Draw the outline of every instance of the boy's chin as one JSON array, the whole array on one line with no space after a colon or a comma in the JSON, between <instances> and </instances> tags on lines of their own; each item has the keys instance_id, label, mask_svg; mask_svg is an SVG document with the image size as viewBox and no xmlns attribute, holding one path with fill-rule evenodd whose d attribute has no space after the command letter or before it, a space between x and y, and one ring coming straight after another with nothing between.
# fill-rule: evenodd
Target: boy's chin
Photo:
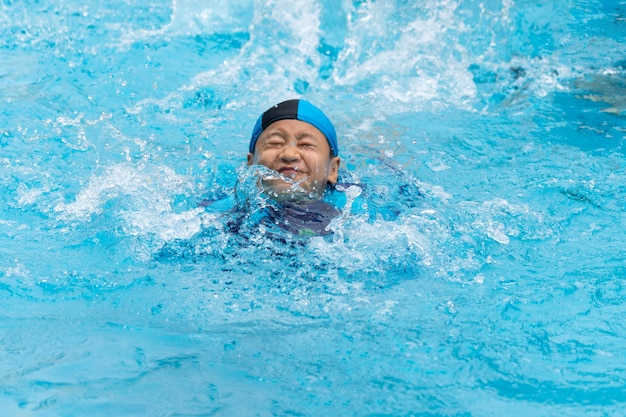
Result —
<instances>
[{"instance_id":1,"label":"boy's chin","mask_svg":"<svg viewBox=\"0 0 626 417\"><path fill-rule=\"evenodd\" d=\"M263 188L266 195L276 201L300 201L321 199L321 195L315 191L309 191L298 185L280 180L265 180L263 183Z\"/></svg>"}]
</instances>

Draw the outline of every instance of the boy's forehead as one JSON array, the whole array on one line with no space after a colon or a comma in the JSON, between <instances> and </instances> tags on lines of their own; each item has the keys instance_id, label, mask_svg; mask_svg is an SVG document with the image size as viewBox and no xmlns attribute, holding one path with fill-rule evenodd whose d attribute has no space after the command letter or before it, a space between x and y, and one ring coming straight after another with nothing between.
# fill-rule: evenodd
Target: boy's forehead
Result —
<instances>
[{"instance_id":1,"label":"boy's forehead","mask_svg":"<svg viewBox=\"0 0 626 417\"><path fill-rule=\"evenodd\" d=\"M325 141L326 139L325 135L318 129L314 126L308 123L297 120L290 119L284 120L277 121L268 126L262 133L262 137L270 134L273 132L286 132L291 133L295 135L306 134L316 136Z\"/></svg>"}]
</instances>

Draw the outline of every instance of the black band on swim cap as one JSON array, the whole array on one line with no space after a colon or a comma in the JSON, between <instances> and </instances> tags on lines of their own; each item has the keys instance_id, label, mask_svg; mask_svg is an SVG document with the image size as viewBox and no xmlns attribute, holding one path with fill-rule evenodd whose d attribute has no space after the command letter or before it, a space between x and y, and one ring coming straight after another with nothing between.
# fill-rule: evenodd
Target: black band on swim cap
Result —
<instances>
[{"instance_id":1,"label":"black band on swim cap","mask_svg":"<svg viewBox=\"0 0 626 417\"><path fill-rule=\"evenodd\" d=\"M272 107L265 112L262 116L262 121L261 125L263 130L273 123L280 120L291 119L298 120L298 110L299 100L295 99L293 100L288 100L280 103Z\"/></svg>"}]
</instances>

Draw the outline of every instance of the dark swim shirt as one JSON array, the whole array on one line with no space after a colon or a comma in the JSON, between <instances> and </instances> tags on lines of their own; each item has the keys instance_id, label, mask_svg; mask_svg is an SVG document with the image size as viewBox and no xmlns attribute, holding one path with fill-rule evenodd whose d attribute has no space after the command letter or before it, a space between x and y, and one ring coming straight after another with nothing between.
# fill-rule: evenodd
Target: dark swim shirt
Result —
<instances>
[{"instance_id":1,"label":"dark swim shirt","mask_svg":"<svg viewBox=\"0 0 626 417\"><path fill-rule=\"evenodd\" d=\"M304 202L289 202L279 203L267 207L268 211L268 216L262 220L262 223L271 222L283 231L287 231L295 236L315 236L332 234L332 231L328 227L333 218L337 217L341 213L336 208L325 202L320 200L315 200Z\"/></svg>"},{"instance_id":2,"label":"dark swim shirt","mask_svg":"<svg viewBox=\"0 0 626 417\"><path fill-rule=\"evenodd\" d=\"M231 231L242 237L256 235L259 231L269 237L284 241L315 236L331 235L333 231L328 227L333 219L341 213L337 208L321 200L278 202L265 200L265 204L251 206L248 201L242 205L238 205L231 213L227 226Z\"/></svg>"}]
</instances>

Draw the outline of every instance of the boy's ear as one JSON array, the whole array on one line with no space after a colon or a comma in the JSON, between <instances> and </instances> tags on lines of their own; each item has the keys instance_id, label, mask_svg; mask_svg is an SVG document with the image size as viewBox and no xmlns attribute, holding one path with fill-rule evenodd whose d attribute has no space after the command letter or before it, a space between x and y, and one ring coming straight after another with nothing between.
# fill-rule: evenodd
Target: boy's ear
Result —
<instances>
[{"instance_id":1,"label":"boy's ear","mask_svg":"<svg viewBox=\"0 0 626 417\"><path fill-rule=\"evenodd\" d=\"M254 165L253 164L253 156L255 156L251 153L248 153L247 158L247 162L248 166Z\"/></svg>"},{"instance_id":2,"label":"boy's ear","mask_svg":"<svg viewBox=\"0 0 626 417\"><path fill-rule=\"evenodd\" d=\"M338 172L340 164L340 157L333 157L330 161L330 168L329 173L327 177L327 181L332 184L336 183L338 179Z\"/></svg>"}]
</instances>

